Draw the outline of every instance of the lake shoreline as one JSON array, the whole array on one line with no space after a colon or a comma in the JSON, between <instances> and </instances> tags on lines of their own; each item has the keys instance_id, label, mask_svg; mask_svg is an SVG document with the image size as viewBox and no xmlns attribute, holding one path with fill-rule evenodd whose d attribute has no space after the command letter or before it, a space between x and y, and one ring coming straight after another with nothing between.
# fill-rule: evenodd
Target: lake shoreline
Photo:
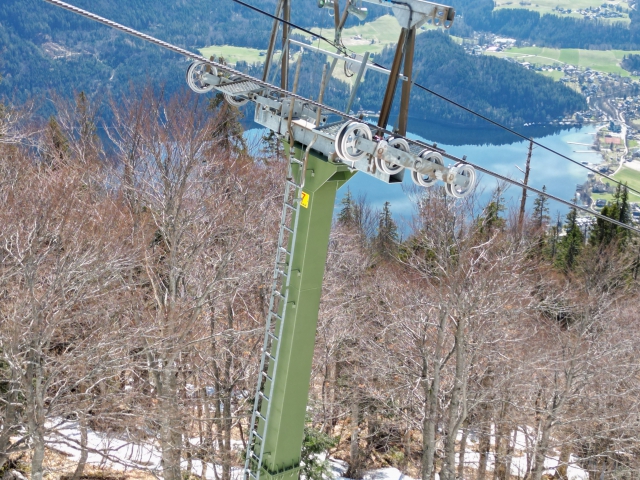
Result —
<instances>
[{"instance_id":1,"label":"lake shoreline","mask_svg":"<svg viewBox=\"0 0 640 480\"><path fill-rule=\"evenodd\" d=\"M574 128L564 128L542 137L534 137L538 143L577 161L577 165L541 148L536 147L533 152L529 185L541 189L544 185L549 193L570 201L575 194L577 185L586 183L589 172L581 163L585 161L592 165L603 163L601 153L594 151L582 154L576 159L572 143L593 144L598 125L590 124L578 129ZM472 132L467 129L454 129L446 134L455 140L456 146L442 141L442 136L430 138L424 135L412 133L407 136L431 144L436 143L447 152L460 158L466 155L471 162L511 178L520 179L522 175L516 165L523 169L527 157L529 142L509 134L512 139L516 138L516 142L505 143L495 142L495 138L490 135L496 132L485 130ZM402 184L389 185L365 174L358 174L340 189L336 201L336 209L348 189L356 197L365 196L373 209L381 209L384 202L389 201L396 220L407 230L410 218L415 212L415 203L408 193L413 184L408 174ZM489 202L498 183L488 175L481 175L477 191L480 206ZM522 191L517 187L511 187L501 193L508 209L519 203ZM568 208L561 204L554 205L552 201L551 212L555 217L556 209L562 216L568 212ZM244 133L255 141L264 129L253 129ZM464 143L470 138L480 138L484 143L476 144ZM532 202L536 195L529 194L528 209L532 209ZM427 133L441 133L442 130L427 128ZM422 127L432 127L423 123Z\"/></svg>"}]
</instances>

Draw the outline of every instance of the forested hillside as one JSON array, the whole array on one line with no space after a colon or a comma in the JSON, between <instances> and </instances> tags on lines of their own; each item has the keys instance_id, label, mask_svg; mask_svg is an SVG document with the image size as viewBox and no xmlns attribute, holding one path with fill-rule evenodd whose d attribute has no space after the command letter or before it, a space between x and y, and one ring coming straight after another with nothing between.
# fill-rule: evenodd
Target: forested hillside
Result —
<instances>
[{"instance_id":1,"label":"forested hillside","mask_svg":"<svg viewBox=\"0 0 640 480\"><path fill-rule=\"evenodd\" d=\"M580 19L549 14L544 15L524 9L502 9L494 10L494 2L490 0L465 0L452 3L460 5L463 16L452 29L453 34L467 36L472 30L494 33L541 45L558 48L573 48L606 50L613 49L631 50L640 48L640 20L637 10L630 10L631 26L616 22L612 23L596 20Z\"/></svg>"},{"instance_id":2,"label":"forested hillside","mask_svg":"<svg viewBox=\"0 0 640 480\"><path fill-rule=\"evenodd\" d=\"M173 92L183 80L186 64L177 56L156 47L120 34L39 0L9 0L0 3L0 48L2 52L0 71L4 78L0 88L1 92L21 101L52 89L68 96L75 90L94 91L107 88L116 93L127 92L129 80L138 85L150 82L166 85ZM194 51L205 44L234 43L243 46L256 46L267 34L270 24L266 18L245 11L229 0L222 0L225 4L224 15L219 8L211 8L211 2L200 0L192 2L156 2L140 0L129 2L107 2L76 1L76 5ZM262 1L263 7L274 2ZM256 35L245 35L250 29Z\"/></svg>"},{"instance_id":3,"label":"forested hillside","mask_svg":"<svg viewBox=\"0 0 640 480\"><path fill-rule=\"evenodd\" d=\"M525 123L545 123L587 108L584 97L562 84L517 65L494 57L469 55L445 33L438 31L431 31L420 34L416 44L414 67L416 82L486 116L509 125L520 126ZM487 126L486 122L414 86L410 108L410 116L416 120L423 120L443 125ZM353 109L379 111L388 79L386 75L370 71L359 90ZM300 93L310 98L317 98L322 71L323 56L308 52L303 57L301 71ZM337 108L344 109L349 97L349 85L333 78L324 100ZM376 63L386 66L391 66L395 49L389 48L376 57ZM241 65L250 73L257 76L261 74L261 67ZM397 113L400 91L399 87L394 105ZM293 84L293 72L291 72L290 84ZM276 75L276 84L280 77Z\"/></svg>"},{"instance_id":4,"label":"forested hillside","mask_svg":"<svg viewBox=\"0 0 640 480\"><path fill-rule=\"evenodd\" d=\"M0 468L23 471L33 480L67 475L85 479L88 460L170 480L239 478L260 355L282 197L284 167L273 148L252 159L245 151L236 127L237 110L190 94L160 98L149 88L140 96L111 105L113 147L108 154L96 133L98 105L85 95L55 101L56 116L39 126L29 112L0 108L0 459ZM348 478L361 479L368 469L392 465L409 477L430 480L437 471L442 479L568 478L568 469L594 479L634 479L640 470L640 344L638 238L600 220L586 240L572 210L561 228L549 218L548 199L533 198L532 214L519 221L508 216L500 191L484 206L476 196L455 203L437 188L417 192L411 233L401 241L388 204L379 213L347 194L332 231L317 336L305 448L309 479L320 480L327 467L315 453L325 452L346 462ZM619 190L604 214L625 223L630 220L627 191ZM101 468L91 479L126 475ZM145 455L131 454L143 444Z\"/></svg>"},{"instance_id":5,"label":"forested hillside","mask_svg":"<svg viewBox=\"0 0 640 480\"><path fill-rule=\"evenodd\" d=\"M140 85L149 82L164 85L170 92L183 82L186 65L179 56L164 51L158 47L131 38L39 0L4 0L0 5L0 74L3 78L0 88L0 94L22 101L52 89L68 96L75 90L93 92L100 88L119 94L128 92L128 82ZM129 1L100 1L76 0L72 4L193 51L208 45L234 45L243 47L266 48L272 20L230 0L162 1L143 0ZM319 9L314 1L297 2L292 14L292 20L306 26L314 26L329 22L328 11ZM255 0L252 5L272 13L275 8L275 0ZM372 6L369 19L387 11L383 8ZM348 26L358 21L350 18Z\"/></svg>"},{"instance_id":6,"label":"forested hillside","mask_svg":"<svg viewBox=\"0 0 640 480\"><path fill-rule=\"evenodd\" d=\"M74 91L101 92L102 97L127 95L149 82L163 87L170 94L183 86L185 69L188 63L176 55L113 31L37 0L29 0L29 4L11 1L0 6L0 23L5 46L0 67L3 77L0 89L17 103L38 96L44 99L51 90L68 98ZM547 121L585 108L585 103L577 94L563 86L519 67L497 59L471 57L442 33L430 32L420 35L416 52L416 77L418 81L486 115L511 125ZM78 4L108 17L193 50L204 44L231 44L256 47L265 45L271 21L228 0L222 0L226 8L204 9L206 2L177 3L171 8L141 1L128 3L120 9L111 2ZM414 88L411 115L416 118L455 124L478 124L477 119L429 95ZM360 98L354 107L378 111L387 78L373 72L360 91ZM317 56L309 55L304 59L300 92L309 96L316 95L322 69ZM348 85L334 81L326 97L328 103L344 108L339 102L348 97ZM296 12L299 16L310 13L303 23L308 24L328 12L308 3ZM377 59L379 63L390 65L392 52L387 51ZM42 111L48 115L52 104L39 102ZM240 66L260 76L258 66ZM271 9L273 2L265 0L261 7Z\"/></svg>"},{"instance_id":7,"label":"forested hillside","mask_svg":"<svg viewBox=\"0 0 640 480\"><path fill-rule=\"evenodd\" d=\"M519 65L488 56L473 56L466 54L463 48L452 41L450 37L434 30L420 35L417 39L414 67L416 81L432 90L495 120L512 125L536 122L545 122L586 108L586 102L582 96L562 84L523 68ZM414 86L409 114L415 118L445 123L475 125L486 125L483 121ZM383 92L387 77L372 74L369 78L368 88L361 89L360 101L363 108L378 109L380 100L375 97L375 92ZM375 60L385 65L391 65L393 54L392 50L387 50Z\"/></svg>"},{"instance_id":8,"label":"forested hillside","mask_svg":"<svg viewBox=\"0 0 640 480\"><path fill-rule=\"evenodd\" d=\"M621 64L622 68L630 72L635 72L640 71L640 55L634 54L625 55L625 56Z\"/></svg>"}]
</instances>

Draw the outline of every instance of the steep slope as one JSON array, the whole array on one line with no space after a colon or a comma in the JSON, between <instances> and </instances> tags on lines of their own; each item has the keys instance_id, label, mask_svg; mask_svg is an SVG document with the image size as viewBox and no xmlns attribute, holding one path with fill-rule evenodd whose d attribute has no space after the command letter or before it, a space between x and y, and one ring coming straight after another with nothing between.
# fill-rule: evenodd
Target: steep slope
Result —
<instances>
[{"instance_id":1,"label":"steep slope","mask_svg":"<svg viewBox=\"0 0 640 480\"><path fill-rule=\"evenodd\" d=\"M582 96L562 84L525 69L519 65L489 56L473 56L466 54L463 48L442 32L432 31L420 35L417 41L414 68L416 82L496 120L512 125L535 122L545 122L586 108L586 102ZM416 118L454 124L475 125L485 125L485 122L414 86L410 115ZM377 109L381 100L373 92L379 92L386 82L386 77L371 74L367 89L362 89L361 106L368 109ZM392 52L388 49L376 60L385 65L391 65Z\"/></svg>"},{"instance_id":2,"label":"steep slope","mask_svg":"<svg viewBox=\"0 0 640 480\"><path fill-rule=\"evenodd\" d=\"M117 96L129 93L132 86L153 82L171 92L184 86L184 70L188 63L177 56L54 7L40 0L5 0L0 6L0 48L3 52L0 64L0 93L18 102L37 96L44 98L50 90L69 96L75 91L100 92ZM581 97L565 87L519 67L497 59L471 57L441 32L421 34L418 41L415 70L418 81L487 115L507 123L542 122L586 107ZM119 1L95 0L75 0L76 5L194 51L206 44L227 44L265 48L272 19L246 9L230 0L218 0L213 10L211 0L153 2L149 0ZM411 113L413 117L455 124L477 125L477 120L415 88ZM378 74L370 74L366 85L361 89L358 107L377 111L387 78ZM328 22L328 12L317 8L315 1L296 2L294 20L308 26ZM312 95L321 67L305 61L301 92ZM325 100L330 103L348 95L346 85L334 82ZM275 0L253 0L252 4L267 11L273 11ZM388 51L379 56L378 61L390 65L392 52ZM370 19L385 11L373 10Z\"/></svg>"},{"instance_id":3,"label":"steep slope","mask_svg":"<svg viewBox=\"0 0 640 480\"><path fill-rule=\"evenodd\" d=\"M0 4L0 75L4 80L0 85L0 95L7 95L18 102L53 89L67 96L75 89L92 92L104 87L117 94L128 92L130 80L135 84L150 82L164 85L170 91L183 84L183 72L186 67L175 54L165 52L157 47L131 38L39 0L3 0ZM193 51L207 45L234 45L242 47L266 48L272 23L271 19L230 0L168 0L160 2L152 0L68 0L72 4ZM326 9L319 9L315 1L295 2L291 20L306 27L328 25L333 22ZM250 0L251 4L267 12L274 12L276 0ZM387 8L375 7L370 9L369 20L387 12ZM356 19L350 18L348 25L358 23Z\"/></svg>"}]
</instances>

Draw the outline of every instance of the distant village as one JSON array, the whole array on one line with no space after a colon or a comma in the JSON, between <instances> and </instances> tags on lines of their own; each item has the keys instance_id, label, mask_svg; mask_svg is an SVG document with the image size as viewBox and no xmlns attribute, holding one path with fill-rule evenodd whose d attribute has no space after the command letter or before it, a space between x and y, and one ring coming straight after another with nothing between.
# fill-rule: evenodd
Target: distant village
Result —
<instances>
[{"instance_id":1,"label":"distant village","mask_svg":"<svg viewBox=\"0 0 640 480\"><path fill-rule=\"evenodd\" d=\"M599 7L589 7L582 9L574 9L557 6L552 10L558 13L568 15L575 13L579 14L588 19L602 19L625 18L628 11L622 8L620 5L612 3L604 3ZM521 6L531 6L532 2L528 0L523 0L517 3ZM502 4L501 2L500 6L506 6L511 5L514 3L509 1Z\"/></svg>"},{"instance_id":2,"label":"distant village","mask_svg":"<svg viewBox=\"0 0 640 480\"><path fill-rule=\"evenodd\" d=\"M623 77L619 74L597 71L590 68L581 68L558 61L551 65L538 64L527 61L527 56L518 55L511 58L507 56L501 58L519 64L524 68L543 73L559 72L562 76L559 81L581 93L587 98L589 110L577 112L570 117L549 118L546 123L569 127L590 124L598 125L592 144L576 145L575 158L579 160L579 154L597 152L603 157L599 164L580 162L601 174L589 173L586 183L576 185L576 199L579 203L599 212L606 204L615 190L615 183L607 181L606 176L612 175L624 165L637 170L640 179L640 82L631 77ZM497 36L480 36L472 42L466 42L462 45L469 54L478 55L502 52L516 45L516 40ZM640 201L633 201L636 197L631 197L632 216L635 222L640 223ZM602 8L579 10L578 13L586 12L590 14L609 14L611 10ZM581 216L580 223L586 229L595 221L593 217ZM530 46L519 43L518 46ZM565 13L572 13L565 9Z\"/></svg>"},{"instance_id":3,"label":"distant village","mask_svg":"<svg viewBox=\"0 0 640 480\"><path fill-rule=\"evenodd\" d=\"M619 5L603 3L600 7L588 7L584 9L578 9L573 11L589 19L624 18L626 13ZM553 9L562 14L572 14L572 9L563 8L558 6Z\"/></svg>"}]
</instances>

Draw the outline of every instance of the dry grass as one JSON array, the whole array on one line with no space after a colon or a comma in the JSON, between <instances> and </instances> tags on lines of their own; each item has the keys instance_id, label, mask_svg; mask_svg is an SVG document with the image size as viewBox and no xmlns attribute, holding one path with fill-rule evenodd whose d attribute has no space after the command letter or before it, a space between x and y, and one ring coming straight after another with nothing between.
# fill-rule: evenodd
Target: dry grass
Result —
<instances>
[{"instance_id":1,"label":"dry grass","mask_svg":"<svg viewBox=\"0 0 640 480\"><path fill-rule=\"evenodd\" d=\"M45 471L44 476L44 480L70 480L78 464L71 459L67 453L49 447L45 449L44 468ZM157 480L157 478L148 471L134 469L120 470L86 464L81 480ZM29 452L12 456L13 463L12 467L30 476L30 470L31 454Z\"/></svg>"}]
</instances>

